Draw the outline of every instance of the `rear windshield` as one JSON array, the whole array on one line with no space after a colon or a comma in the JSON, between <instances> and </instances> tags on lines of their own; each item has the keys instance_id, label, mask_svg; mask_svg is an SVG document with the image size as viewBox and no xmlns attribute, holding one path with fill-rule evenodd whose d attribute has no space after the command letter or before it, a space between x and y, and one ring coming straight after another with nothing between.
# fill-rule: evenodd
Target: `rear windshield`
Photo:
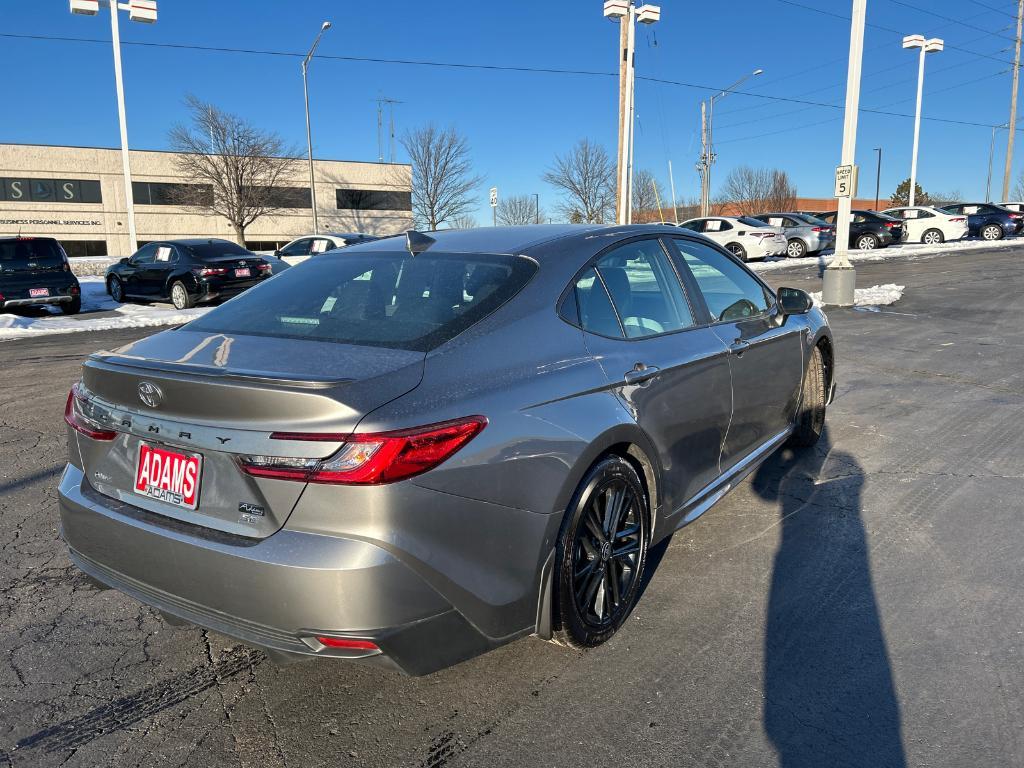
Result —
<instances>
[{"instance_id":1,"label":"rear windshield","mask_svg":"<svg viewBox=\"0 0 1024 768\"><path fill-rule=\"evenodd\" d=\"M749 226L762 227L766 226L764 221L747 216L738 217L738 221L739 221Z\"/></svg>"},{"instance_id":2,"label":"rear windshield","mask_svg":"<svg viewBox=\"0 0 1024 768\"><path fill-rule=\"evenodd\" d=\"M50 239L26 239L22 240L8 240L0 241L0 268L6 271L17 269L28 269L58 267L63 264L63 255L56 242Z\"/></svg>"},{"instance_id":3,"label":"rear windshield","mask_svg":"<svg viewBox=\"0 0 1024 768\"><path fill-rule=\"evenodd\" d=\"M819 226L830 226L829 222L819 218L817 216L809 214L798 214L793 217L804 221L809 224Z\"/></svg>"},{"instance_id":4,"label":"rear windshield","mask_svg":"<svg viewBox=\"0 0 1024 768\"><path fill-rule=\"evenodd\" d=\"M252 252L235 243L227 242L215 242L210 243L194 244L188 246L192 253L199 259L203 259L214 258L222 256L252 256Z\"/></svg>"},{"instance_id":5,"label":"rear windshield","mask_svg":"<svg viewBox=\"0 0 1024 768\"><path fill-rule=\"evenodd\" d=\"M335 256L314 259L286 271L187 325L193 331L314 340L426 352L444 343L493 312L529 282L537 265L523 257L457 254L417 255L378 252L362 254L339 253Z\"/></svg>"}]
</instances>

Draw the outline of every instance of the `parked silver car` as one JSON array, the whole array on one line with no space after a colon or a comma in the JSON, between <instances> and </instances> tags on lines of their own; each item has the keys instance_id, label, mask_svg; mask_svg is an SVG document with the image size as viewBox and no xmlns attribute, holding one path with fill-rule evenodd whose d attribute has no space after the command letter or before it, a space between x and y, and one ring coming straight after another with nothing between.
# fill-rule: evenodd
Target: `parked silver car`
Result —
<instances>
[{"instance_id":1,"label":"parked silver car","mask_svg":"<svg viewBox=\"0 0 1024 768\"><path fill-rule=\"evenodd\" d=\"M265 649L278 660L318 657L365 659L416 674L428 673L526 635L555 638L577 647L597 646L619 629L637 599L649 547L700 516L785 441L809 446L818 439L835 385L833 340L825 318L802 290L772 290L722 248L674 226L544 226L458 230L385 239L310 259L188 324L89 358L67 401L69 462L59 484L61 529L73 562L87 575L165 613Z\"/></svg>"},{"instance_id":2,"label":"parked silver car","mask_svg":"<svg viewBox=\"0 0 1024 768\"><path fill-rule=\"evenodd\" d=\"M827 222L807 214L790 213L768 213L755 215L751 217L774 227L781 227L787 239L786 253L788 257L796 258L815 254L829 248L833 248L835 243L835 228Z\"/></svg>"}]
</instances>

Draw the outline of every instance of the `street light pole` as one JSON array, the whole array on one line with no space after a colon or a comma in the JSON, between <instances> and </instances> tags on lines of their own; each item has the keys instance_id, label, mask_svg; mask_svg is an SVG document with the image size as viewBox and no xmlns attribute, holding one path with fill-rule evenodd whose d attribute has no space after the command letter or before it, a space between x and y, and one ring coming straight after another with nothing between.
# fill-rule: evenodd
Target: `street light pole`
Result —
<instances>
[{"instance_id":1,"label":"street light pole","mask_svg":"<svg viewBox=\"0 0 1024 768\"><path fill-rule=\"evenodd\" d=\"M307 140L309 170L311 201L313 220L313 234L319 234L318 215L315 186L314 167L312 148L307 74L310 62L324 32L331 28L331 21L324 21L308 53L302 63L302 70L304 93Z\"/></svg>"},{"instance_id":2,"label":"street light pole","mask_svg":"<svg viewBox=\"0 0 1024 768\"><path fill-rule=\"evenodd\" d=\"M874 149L878 154L877 161L876 180L875 211L879 211L880 187L880 177L882 158L882 147L878 147Z\"/></svg>"},{"instance_id":3,"label":"street light pole","mask_svg":"<svg viewBox=\"0 0 1024 768\"><path fill-rule=\"evenodd\" d=\"M851 185L846 196L838 197L837 228L834 258L824 272L822 303L841 306L853 306L855 294L856 273L848 257L852 197L856 192L855 185ZM852 8L847 83L841 165L851 167L856 179L856 170L854 166L856 143L866 9L867 0L853 0Z\"/></svg>"},{"instance_id":4,"label":"street light pole","mask_svg":"<svg viewBox=\"0 0 1024 768\"><path fill-rule=\"evenodd\" d=\"M635 23L652 24L660 19L660 6L647 4L637 7L632 0L607 0L604 4L604 17L620 22L619 65L619 133L617 166L616 223L627 224L631 222L633 135L635 80L634 56L635 52Z\"/></svg>"},{"instance_id":5,"label":"street light pole","mask_svg":"<svg viewBox=\"0 0 1024 768\"><path fill-rule=\"evenodd\" d=\"M992 202L991 193L991 186L993 167L994 151L996 135L997 130L1007 128L1009 124L1005 124L997 126L992 126L991 133L990 149L988 163L988 170L986 186L986 195L985 202Z\"/></svg>"},{"instance_id":6,"label":"street light pole","mask_svg":"<svg viewBox=\"0 0 1024 768\"><path fill-rule=\"evenodd\" d=\"M711 172L711 167L716 159L713 146L713 115L715 103L730 93L751 77L761 75L764 69L756 69L751 73L744 76L727 88L712 96L707 101L708 105L706 111L702 102L702 128L703 150L699 165L702 170L702 191L701 216L710 216Z\"/></svg>"},{"instance_id":7,"label":"street light pole","mask_svg":"<svg viewBox=\"0 0 1024 768\"><path fill-rule=\"evenodd\" d=\"M157 5L155 0L134 0L130 3L119 3L114 0L70 0L70 11L74 14L94 16L98 14L100 5L108 7L111 15L111 29L121 147L125 200L129 231L129 251L134 252L137 247L137 235L131 174L120 46L118 10L128 10L130 20L145 23L154 23L157 19Z\"/></svg>"},{"instance_id":8,"label":"street light pole","mask_svg":"<svg viewBox=\"0 0 1024 768\"><path fill-rule=\"evenodd\" d=\"M539 225L540 223L539 193L534 193L535 201L535 223Z\"/></svg>"},{"instance_id":9,"label":"street light pole","mask_svg":"<svg viewBox=\"0 0 1024 768\"><path fill-rule=\"evenodd\" d=\"M910 35L903 38L902 45L904 49L919 48L919 67L917 87L912 158L909 193L909 206L915 206L915 199L918 153L923 89L923 83L926 54L943 51L944 41L937 38L926 39L921 35Z\"/></svg>"}]
</instances>

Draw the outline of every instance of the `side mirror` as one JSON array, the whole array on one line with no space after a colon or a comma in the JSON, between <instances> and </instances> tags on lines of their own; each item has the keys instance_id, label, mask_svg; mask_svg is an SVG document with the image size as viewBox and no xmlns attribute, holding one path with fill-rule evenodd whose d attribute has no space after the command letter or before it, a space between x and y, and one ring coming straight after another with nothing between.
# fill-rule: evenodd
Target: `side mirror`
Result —
<instances>
[{"instance_id":1,"label":"side mirror","mask_svg":"<svg viewBox=\"0 0 1024 768\"><path fill-rule=\"evenodd\" d=\"M281 250L278 249L273 252L273 256L277 258L281 258Z\"/></svg>"},{"instance_id":2,"label":"side mirror","mask_svg":"<svg viewBox=\"0 0 1024 768\"><path fill-rule=\"evenodd\" d=\"M130 261L129 257L124 257L120 259L119 263L122 265L127 265Z\"/></svg>"},{"instance_id":3,"label":"side mirror","mask_svg":"<svg viewBox=\"0 0 1024 768\"><path fill-rule=\"evenodd\" d=\"M800 289L783 287L778 290L777 295L780 309L783 315L791 315L806 314L813 306L813 301L810 295L806 292Z\"/></svg>"}]
</instances>

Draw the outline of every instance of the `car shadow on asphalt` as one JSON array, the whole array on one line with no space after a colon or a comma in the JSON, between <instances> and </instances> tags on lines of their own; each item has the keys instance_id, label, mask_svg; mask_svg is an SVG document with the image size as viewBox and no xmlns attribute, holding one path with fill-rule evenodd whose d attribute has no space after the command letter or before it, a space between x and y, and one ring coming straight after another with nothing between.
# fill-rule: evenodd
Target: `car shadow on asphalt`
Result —
<instances>
[{"instance_id":1,"label":"car shadow on asphalt","mask_svg":"<svg viewBox=\"0 0 1024 768\"><path fill-rule=\"evenodd\" d=\"M764 648L764 730L778 753L781 768L820 768L824 766L905 767L899 706L870 570L870 555L862 517L862 492L866 474L854 456L832 447L827 429L815 449L780 450L759 468L751 486L762 499L777 502L782 539L775 556L768 602Z\"/></svg>"}]
</instances>

